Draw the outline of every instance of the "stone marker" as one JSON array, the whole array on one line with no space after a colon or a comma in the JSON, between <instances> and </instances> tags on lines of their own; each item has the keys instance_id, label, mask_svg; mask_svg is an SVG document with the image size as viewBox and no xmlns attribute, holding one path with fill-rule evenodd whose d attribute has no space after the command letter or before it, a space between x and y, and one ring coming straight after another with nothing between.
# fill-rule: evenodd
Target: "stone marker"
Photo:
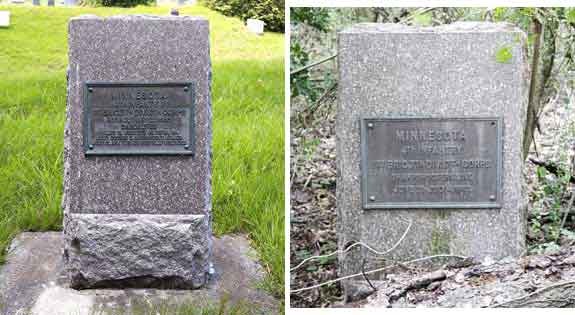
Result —
<instances>
[{"instance_id":1,"label":"stone marker","mask_svg":"<svg viewBox=\"0 0 575 315\"><path fill-rule=\"evenodd\" d=\"M263 35L265 22L261 21L263 20L253 19L247 19L246 24L247 27L250 32L260 35Z\"/></svg>"},{"instance_id":2,"label":"stone marker","mask_svg":"<svg viewBox=\"0 0 575 315\"><path fill-rule=\"evenodd\" d=\"M55 0L48 0L47 5L50 6L55 6Z\"/></svg>"},{"instance_id":3,"label":"stone marker","mask_svg":"<svg viewBox=\"0 0 575 315\"><path fill-rule=\"evenodd\" d=\"M195 0L156 0L156 6L191 6L196 5L197 1Z\"/></svg>"},{"instance_id":4,"label":"stone marker","mask_svg":"<svg viewBox=\"0 0 575 315\"><path fill-rule=\"evenodd\" d=\"M40 0L33 0L33 5L36 6L40 6Z\"/></svg>"},{"instance_id":5,"label":"stone marker","mask_svg":"<svg viewBox=\"0 0 575 315\"><path fill-rule=\"evenodd\" d=\"M337 185L338 233L340 251L358 240L381 252L391 249L406 234L397 247L385 255L386 261L403 261L431 255L450 254L475 257L479 259L520 255L525 246L525 202L522 191L522 175L523 161L521 148L528 89L526 79L528 71L524 54L525 34L513 25L496 23L458 23L436 27L416 27L391 24L375 24L367 23L353 26L339 33L339 103L336 127L338 180ZM365 249L356 249L340 256L340 277L384 266L382 259ZM360 276L343 283L347 296L353 298L370 288Z\"/></svg>"},{"instance_id":6,"label":"stone marker","mask_svg":"<svg viewBox=\"0 0 575 315\"><path fill-rule=\"evenodd\" d=\"M119 16L105 18L82 16L69 20L69 56L67 116L65 132L64 178L64 258L72 288L105 287L137 287L198 288L204 285L211 270L211 129L209 33L207 20L193 17Z\"/></svg>"},{"instance_id":7,"label":"stone marker","mask_svg":"<svg viewBox=\"0 0 575 315\"><path fill-rule=\"evenodd\" d=\"M8 11L0 11L0 27L9 27L10 25L10 12Z\"/></svg>"}]
</instances>

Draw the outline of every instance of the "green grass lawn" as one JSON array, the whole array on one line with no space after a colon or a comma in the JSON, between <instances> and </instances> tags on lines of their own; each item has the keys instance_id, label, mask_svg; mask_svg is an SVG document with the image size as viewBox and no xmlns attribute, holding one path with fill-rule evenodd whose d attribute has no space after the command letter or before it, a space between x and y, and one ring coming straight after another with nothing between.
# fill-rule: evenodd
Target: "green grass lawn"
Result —
<instances>
[{"instance_id":1,"label":"green grass lawn","mask_svg":"<svg viewBox=\"0 0 575 315\"><path fill-rule=\"evenodd\" d=\"M204 16L210 20L211 48L213 71L212 99L213 107L213 201L214 229L217 234L240 232L249 235L268 273L264 286L279 297L283 297L284 251L284 105L283 34L266 33L263 37L248 33L239 19L227 17L199 6L181 8L180 14ZM11 24L9 28L0 28L0 262L4 257L4 249L15 234L21 231L36 231L60 229L62 220L60 205L62 192L62 158L66 95L67 35L67 19L82 14L110 15L143 13L152 14L168 14L169 7L139 7L131 9L111 8L44 8L0 6L0 10L11 10Z\"/></svg>"}]
</instances>

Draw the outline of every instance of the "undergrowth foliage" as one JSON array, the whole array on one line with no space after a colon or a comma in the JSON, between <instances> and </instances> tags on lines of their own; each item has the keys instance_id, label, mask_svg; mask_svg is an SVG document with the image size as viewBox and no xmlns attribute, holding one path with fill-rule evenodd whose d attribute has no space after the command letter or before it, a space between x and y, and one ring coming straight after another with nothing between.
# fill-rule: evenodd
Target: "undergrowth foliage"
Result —
<instances>
[{"instance_id":1,"label":"undergrowth foliage","mask_svg":"<svg viewBox=\"0 0 575 315\"><path fill-rule=\"evenodd\" d=\"M572 173L572 166L562 162L553 164L556 174L550 172L543 166L537 166L536 172L538 184L537 188L532 197L533 208L529 214L528 238L530 246L529 247L530 252L539 254L556 252L556 250L560 249L560 245L568 243L575 243L575 222L568 219L572 214L573 204L575 197L571 181Z\"/></svg>"},{"instance_id":2,"label":"undergrowth foliage","mask_svg":"<svg viewBox=\"0 0 575 315\"><path fill-rule=\"evenodd\" d=\"M292 30L306 26L310 28L324 33L330 30L329 10L325 8L292 8L290 16L292 21L290 21ZM322 89L319 85L310 80L310 70L306 69L290 76L290 81L291 97L303 96L311 102L315 102L319 96ZM307 65L311 62L310 53L305 49L298 36L291 35L290 44L290 71L297 70Z\"/></svg>"},{"instance_id":3,"label":"undergrowth foliage","mask_svg":"<svg viewBox=\"0 0 575 315\"><path fill-rule=\"evenodd\" d=\"M559 224L561 220L560 214L559 212L562 206L564 192L570 182L563 177L557 178L548 173L544 167L539 166L537 169L537 178L539 182L539 188L535 196L535 202L544 198L549 198L549 221L547 227L541 222L541 213L530 219L531 227L535 233L542 233L541 241L550 240L555 240L559 235Z\"/></svg>"}]
</instances>

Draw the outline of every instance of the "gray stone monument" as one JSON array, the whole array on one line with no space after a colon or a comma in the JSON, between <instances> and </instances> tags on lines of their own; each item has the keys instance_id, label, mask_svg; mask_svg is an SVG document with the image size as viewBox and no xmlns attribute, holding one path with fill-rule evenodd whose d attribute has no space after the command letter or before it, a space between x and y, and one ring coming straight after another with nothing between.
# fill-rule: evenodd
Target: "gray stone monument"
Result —
<instances>
[{"instance_id":1,"label":"gray stone monument","mask_svg":"<svg viewBox=\"0 0 575 315\"><path fill-rule=\"evenodd\" d=\"M48 0L47 5L50 6L55 6L55 0Z\"/></svg>"},{"instance_id":2,"label":"gray stone monument","mask_svg":"<svg viewBox=\"0 0 575 315\"><path fill-rule=\"evenodd\" d=\"M336 127L338 180L337 187L338 228L339 248L343 249L355 242L362 242L381 252L393 249L381 257L364 248L357 248L340 255L340 277L424 256L448 254L494 259L520 255L525 246L526 204L522 190L522 175L523 161L521 147L528 92L528 70L524 48L526 37L521 30L509 24L491 23L459 23L436 27L416 27L391 24L367 24L354 25L339 34L339 101ZM347 297L353 297L370 288L361 276L343 282ZM372 274L374 281L382 275Z\"/></svg>"},{"instance_id":3,"label":"gray stone monument","mask_svg":"<svg viewBox=\"0 0 575 315\"><path fill-rule=\"evenodd\" d=\"M36 6L40 6L40 1L38 0L33 0L33 5Z\"/></svg>"},{"instance_id":4,"label":"gray stone monument","mask_svg":"<svg viewBox=\"0 0 575 315\"><path fill-rule=\"evenodd\" d=\"M104 18L93 16L80 16L69 21L69 56L67 112L64 155L64 260L72 288L117 287L198 288L204 285L211 270L212 235L211 230L211 122L210 87L211 75L208 20L184 16L119 16Z\"/></svg>"}]
</instances>

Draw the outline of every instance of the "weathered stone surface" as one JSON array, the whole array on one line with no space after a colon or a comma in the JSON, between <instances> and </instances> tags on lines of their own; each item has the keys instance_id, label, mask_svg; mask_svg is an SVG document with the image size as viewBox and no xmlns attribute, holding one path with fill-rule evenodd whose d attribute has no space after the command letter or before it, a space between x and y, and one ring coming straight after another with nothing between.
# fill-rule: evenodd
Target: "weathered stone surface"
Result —
<instances>
[{"instance_id":1,"label":"weathered stone surface","mask_svg":"<svg viewBox=\"0 0 575 315\"><path fill-rule=\"evenodd\" d=\"M353 26L339 34L339 102L336 126L338 179L337 184L338 229L340 250L355 241L361 241L380 251L391 248L400 238L410 223L414 223L402 243L385 257L398 262L434 254L454 254L482 258L489 256L496 258L520 255L525 245L525 203L522 190L522 158L521 147L527 96L527 68L524 50L525 34L519 29L508 24L490 23L458 23L434 28L370 23ZM503 139L502 209L425 209L363 210L361 196L360 118L393 117L399 116L438 117L503 117ZM349 253L340 255L340 276L361 272L365 259L365 271L381 265L381 260L376 259L365 250L354 250ZM343 282L348 295L361 294L351 281ZM511 54L509 60L497 61L497 55L503 48Z\"/></svg>"},{"instance_id":2,"label":"weathered stone surface","mask_svg":"<svg viewBox=\"0 0 575 315\"><path fill-rule=\"evenodd\" d=\"M213 238L213 260L215 273L211 275L208 282L203 288L195 290L127 289L95 289L77 290L71 289L64 267L61 251L64 244L62 232L48 232L46 233L22 233L16 237L9 250L6 264L0 267L0 314L8 315L23 314L46 315L65 315L120 314L124 315L150 313L153 309L168 310L182 304L193 305L199 309L213 305L218 305L224 298L228 300L228 307L238 304L248 304L253 314L280 314L281 303L260 288L264 275L263 269L256 259L257 255L245 237L236 235Z\"/></svg>"},{"instance_id":3,"label":"weathered stone surface","mask_svg":"<svg viewBox=\"0 0 575 315\"><path fill-rule=\"evenodd\" d=\"M64 195L63 199L65 244L72 287L106 286L199 287L204 283L209 268L211 239L211 130L209 28L206 19L183 16L119 16L103 18L94 16L80 16L69 21L69 56L67 108L64 156ZM166 82L183 81L192 82L194 94L194 156L85 156L83 143L84 99L84 84L89 81L122 82Z\"/></svg>"},{"instance_id":4,"label":"weathered stone surface","mask_svg":"<svg viewBox=\"0 0 575 315\"><path fill-rule=\"evenodd\" d=\"M62 236L60 232L53 232L51 233L22 233L15 238L8 249L6 263L0 266L0 314L5 314L10 315L14 314L20 309L26 309L30 307L30 296L37 296L38 292L41 288L44 282L53 281L57 278L57 272L50 266L55 266L60 264L62 260Z\"/></svg>"},{"instance_id":5,"label":"weathered stone surface","mask_svg":"<svg viewBox=\"0 0 575 315\"><path fill-rule=\"evenodd\" d=\"M211 246L211 237L208 218L204 215L151 215L69 214L68 222L66 226L64 256L73 288L106 287L152 287L175 288L198 288L204 284L209 270L209 262Z\"/></svg>"}]
</instances>

